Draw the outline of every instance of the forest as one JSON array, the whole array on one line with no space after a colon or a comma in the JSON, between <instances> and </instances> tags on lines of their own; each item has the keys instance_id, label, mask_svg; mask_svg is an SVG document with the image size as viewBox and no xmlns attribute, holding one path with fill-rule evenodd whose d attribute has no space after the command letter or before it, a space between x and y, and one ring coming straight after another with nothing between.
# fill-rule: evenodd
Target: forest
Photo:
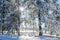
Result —
<instances>
[{"instance_id":1,"label":"forest","mask_svg":"<svg viewBox=\"0 0 60 40\"><path fill-rule=\"evenodd\" d=\"M27 36L43 36L44 35L48 36L51 35L49 36L55 35L57 35L55 36L60 38L60 0L0 0L0 34L14 34L20 36L24 36L22 35ZM45 35L48 34L50 35Z\"/></svg>"}]
</instances>

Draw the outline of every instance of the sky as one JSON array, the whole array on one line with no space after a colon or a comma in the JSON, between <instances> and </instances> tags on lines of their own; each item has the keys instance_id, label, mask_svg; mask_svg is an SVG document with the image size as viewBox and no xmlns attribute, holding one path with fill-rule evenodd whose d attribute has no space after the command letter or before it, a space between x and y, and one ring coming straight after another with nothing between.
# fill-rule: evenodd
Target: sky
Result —
<instances>
[{"instance_id":1,"label":"sky","mask_svg":"<svg viewBox=\"0 0 60 40\"><path fill-rule=\"evenodd\" d=\"M60 6L60 0L59 0L57 2Z\"/></svg>"}]
</instances>

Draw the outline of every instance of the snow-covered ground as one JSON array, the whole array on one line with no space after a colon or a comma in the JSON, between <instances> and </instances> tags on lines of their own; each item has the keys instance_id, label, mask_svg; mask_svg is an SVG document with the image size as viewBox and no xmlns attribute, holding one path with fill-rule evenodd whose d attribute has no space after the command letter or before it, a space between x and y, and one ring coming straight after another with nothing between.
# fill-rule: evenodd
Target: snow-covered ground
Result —
<instances>
[{"instance_id":1,"label":"snow-covered ground","mask_svg":"<svg viewBox=\"0 0 60 40\"><path fill-rule=\"evenodd\" d=\"M42 36L38 37L31 37L25 36L21 36L20 35L19 40L60 40L59 38L54 38Z\"/></svg>"},{"instance_id":2,"label":"snow-covered ground","mask_svg":"<svg viewBox=\"0 0 60 40\"><path fill-rule=\"evenodd\" d=\"M15 35L9 35L5 34L7 35L0 35L0 40L60 40L59 38L52 38L43 36L37 37L31 36L33 37L25 36L21 36L19 37Z\"/></svg>"},{"instance_id":3,"label":"snow-covered ground","mask_svg":"<svg viewBox=\"0 0 60 40\"><path fill-rule=\"evenodd\" d=\"M19 37L15 35L5 34L4 35L0 34L0 40L19 40Z\"/></svg>"}]
</instances>

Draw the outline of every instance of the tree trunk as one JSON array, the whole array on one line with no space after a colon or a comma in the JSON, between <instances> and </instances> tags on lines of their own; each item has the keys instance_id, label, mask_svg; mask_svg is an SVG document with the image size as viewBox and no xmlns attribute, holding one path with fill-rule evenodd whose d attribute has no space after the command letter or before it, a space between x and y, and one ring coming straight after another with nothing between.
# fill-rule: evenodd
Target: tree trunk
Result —
<instances>
[{"instance_id":1,"label":"tree trunk","mask_svg":"<svg viewBox=\"0 0 60 40\"><path fill-rule=\"evenodd\" d=\"M39 10L38 14L39 24L39 36L42 36L42 33L41 22L40 10Z\"/></svg>"}]
</instances>

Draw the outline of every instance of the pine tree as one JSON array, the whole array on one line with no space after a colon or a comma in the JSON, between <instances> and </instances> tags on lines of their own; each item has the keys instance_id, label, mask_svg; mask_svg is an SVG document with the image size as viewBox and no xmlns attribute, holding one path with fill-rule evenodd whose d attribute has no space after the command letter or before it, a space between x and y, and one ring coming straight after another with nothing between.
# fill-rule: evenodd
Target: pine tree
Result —
<instances>
[{"instance_id":1,"label":"pine tree","mask_svg":"<svg viewBox=\"0 0 60 40\"><path fill-rule=\"evenodd\" d=\"M20 20L18 12L18 10L16 10L16 5L10 2L12 1L8 0L1 0L0 2L1 4L0 5L1 9L0 7L1 20L2 30L2 35L3 33L3 32L5 29L9 32L7 33L11 33L13 28L13 24L15 28L18 32L19 30Z\"/></svg>"}]
</instances>

